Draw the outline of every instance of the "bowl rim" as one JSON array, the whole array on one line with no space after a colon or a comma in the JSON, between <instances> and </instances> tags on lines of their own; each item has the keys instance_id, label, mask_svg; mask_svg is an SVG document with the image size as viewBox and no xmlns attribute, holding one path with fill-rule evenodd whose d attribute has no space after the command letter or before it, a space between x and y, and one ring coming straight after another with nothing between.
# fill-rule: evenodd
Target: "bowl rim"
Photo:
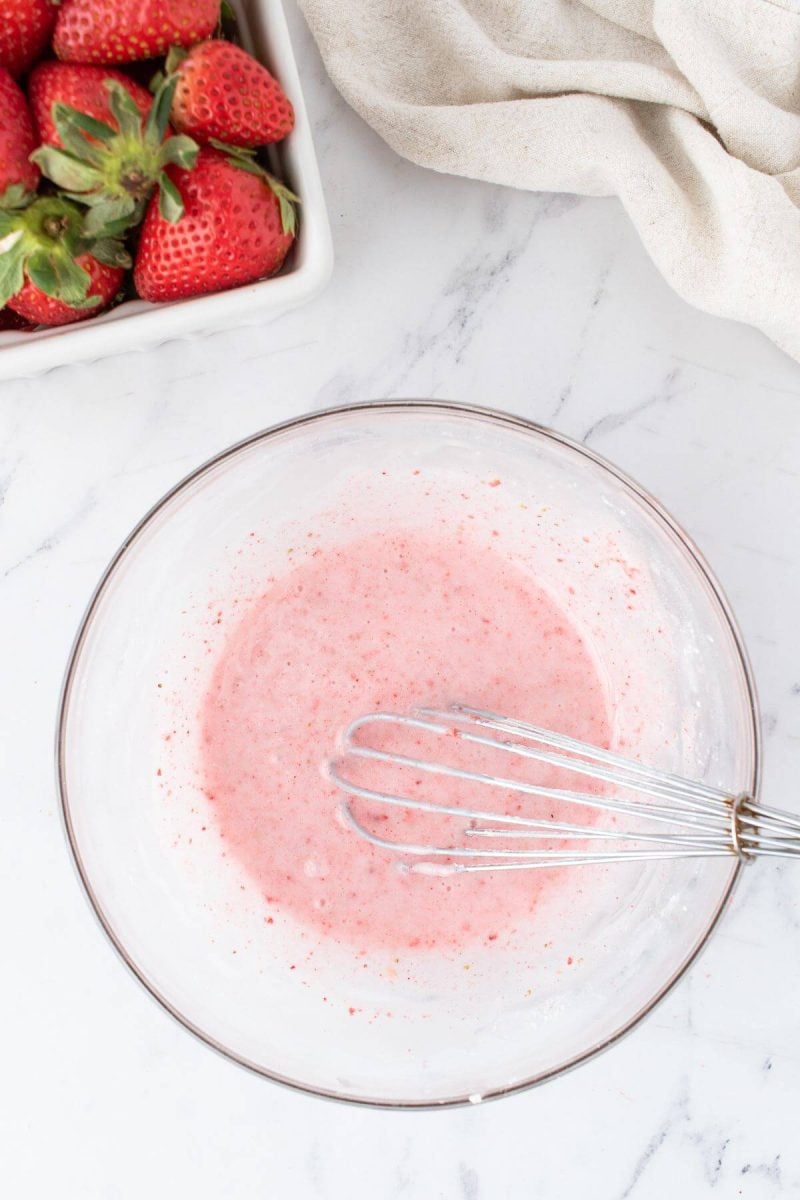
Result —
<instances>
[{"instance_id":1,"label":"bowl rim","mask_svg":"<svg viewBox=\"0 0 800 1200\"><path fill-rule=\"evenodd\" d=\"M762 746L755 681L744 641L726 595L694 541L648 491L602 456L561 433L523 417L492 408L439 399L405 398L361 401L311 411L257 431L210 457L173 486L145 513L114 554L90 597L71 647L58 704L55 744L56 781L63 827L77 875L92 912L120 958L148 994L183 1027L220 1055L253 1073L304 1094L370 1108L389 1110L439 1110L472 1105L523 1092L560 1076L594 1058L624 1038L669 994L706 946L725 910L741 875L742 861L735 862L730 878L698 942L651 998L611 1034L562 1063L507 1086L493 1088L479 1096L460 1095L438 1100L396 1100L347 1095L299 1081L270 1070L229 1048L199 1027L159 991L117 936L92 886L82 858L71 815L66 773L66 736L70 702L81 653L99 605L121 562L152 521L181 493L220 464L255 445L304 426L364 410L380 413L427 411L453 416L478 417L554 441L601 467L633 493L676 538L709 587L730 632L742 668L752 735L753 770L749 795L758 798L762 766Z\"/></svg>"}]
</instances>

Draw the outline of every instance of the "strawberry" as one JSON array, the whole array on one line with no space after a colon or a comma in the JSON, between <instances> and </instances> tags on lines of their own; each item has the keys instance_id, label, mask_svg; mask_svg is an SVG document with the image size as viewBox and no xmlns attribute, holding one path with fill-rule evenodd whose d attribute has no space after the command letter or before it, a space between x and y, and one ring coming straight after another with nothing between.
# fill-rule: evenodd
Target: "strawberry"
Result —
<instances>
[{"instance_id":1,"label":"strawberry","mask_svg":"<svg viewBox=\"0 0 800 1200\"><path fill-rule=\"evenodd\" d=\"M21 75L43 52L55 23L57 12L57 0L0 0L0 66L4 67L15 77Z\"/></svg>"},{"instance_id":2,"label":"strawberry","mask_svg":"<svg viewBox=\"0 0 800 1200\"><path fill-rule=\"evenodd\" d=\"M24 193L35 191L39 178L38 168L28 159L36 144L32 119L24 95L5 68L0 68L0 207L21 203Z\"/></svg>"},{"instance_id":3,"label":"strawberry","mask_svg":"<svg viewBox=\"0 0 800 1200\"><path fill-rule=\"evenodd\" d=\"M171 121L177 129L204 144L217 139L234 146L253 147L279 141L290 133L294 126L293 108L280 85L263 65L239 47L223 40L211 40L196 45L188 52L173 48L167 60L167 73L177 73L178 81L171 112Z\"/></svg>"},{"instance_id":4,"label":"strawberry","mask_svg":"<svg viewBox=\"0 0 800 1200\"><path fill-rule=\"evenodd\" d=\"M76 205L60 196L40 196L26 206L0 212L0 310L6 306L30 322L60 325L89 317L109 303L120 288L126 266L131 262L120 242L106 236L90 239L85 236L83 211Z\"/></svg>"},{"instance_id":5,"label":"strawberry","mask_svg":"<svg viewBox=\"0 0 800 1200\"><path fill-rule=\"evenodd\" d=\"M220 0L62 0L52 43L57 56L66 61L103 64L136 61L166 54L172 45L189 46L210 36L218 24L220 12Z\"/></svg>"},{"instance_id":6,"label":"strawberry","mask_svg":"<svg viewBox=\"0 0 800 1200\"><path fill-rule=\"evenodd\" d=\"M198 147L189 137L165 137L175 81L165 81L158 90L148 114L144 118L135 98L137 86L110 76L100 84L108 93L109 123L61 102L53 104L51 115L62 149L49 145L41 146L32 157L44 174L63 190L67 197L90 207L85 231L93 236L103 229L119 234L140 221L151 193L158 186L161 211L167 220L177 220L182 210L181 198L164 169L169 163L191 168L196 158Z\"/></svg>"},{"instance_id":7,"label":"strawberry","mask_svg":"<svg viewBox=\"0 0 800 1200\"><path fill-rule=\"evenodd\" d=\"M280 267L296 235L292 200L297 199L284 186L261 169L243 150L227 155L216 149L202 148L192 172L170 167L167 171L183 199L184 215L173 225L164 219L157 204L151 201L143 224L134 271L134 282L141 297L153 301L167 301L231 288L270 275Z\"/></svg>"},{"instance_id":8,"label":"strawberry","mask_svg":"<svg viewBox=\"0 0 800 1200\"><path fill-rule=\"evenodd\" d=\"M125 272L120 268L101 263L90 254L86 253L75 258L75 265L86 273L89 279L86 302L78 307L48 295L28 279L14 298L9 303L9 308L32 325L58 326L83 320L96 315L110 303L119 292Z\"/></svg>"},{"instance_id":9,"label":"strawberry","mask_svg":"<svg viewBox=\"0 0 800 1200\"><path fill-rule=\"evenodd\" d=\"M47 61L37 64L29 75L27 88L29 101L38 133L39 143L62 147L61 141L52 116L53 106L57 103L69 106L83 114L104 122L118 131L118 127L111 110L109 93L103 82L108 79L114 80L126 89L142 116L146 116L152 105L153 97L149 90L117 70L108 67Z\"/></svg>"}]
</instances>

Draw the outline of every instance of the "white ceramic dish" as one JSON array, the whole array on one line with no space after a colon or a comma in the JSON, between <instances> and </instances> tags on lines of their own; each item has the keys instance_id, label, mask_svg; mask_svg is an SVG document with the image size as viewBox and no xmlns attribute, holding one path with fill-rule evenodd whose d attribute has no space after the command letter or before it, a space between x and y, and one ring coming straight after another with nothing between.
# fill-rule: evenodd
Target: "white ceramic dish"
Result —
<instances>
[{"instance_id":1,"label":"white ceramic dish","mask_svg":"<svg viewBox=\"0 0 800 1200\"><path fill-rule=\"evenodd\" d=\"M331 275L333 260L331 237L319 173L299 77L281 0L234 0L246 46L276 74L294 105L296 117L295 131L275 150L275 169L301 198L301 231L289 261L279 276L225 292L157 306L140 300L129 301L106 314L84 323L28 333L0 332L0 379L27 376L64 364L103 358L109 355L239 325L252 325L274 314L303 304L323 288Z\"/></svg>"},{"instance_id":2,"label":"white ceramic dish","mask_svg":"<svg viewBox=\"0 0 800 1200\"><path fill-rule=\"evenodd\" d=\"M198 705L228 626L221 610L257 594L304 530L327 528L349 480L359 479L347 535L431 524L430 502L406 481L444 472L462 496L496 475L504 486L483 490L471 530L499 528L518 548L519 558L581 626L607 682L616 740L655 766L756 795L760 769L753 681L733 619L712 576L688 539L641 489L584 448L518 418L436 403L385 403L314 414L257 435L198 469L163 499L131 534L109 567L83 621L67 675L59 725L59 779L68 833L83 884L108 935L133 972L166 1009L210 1045L261 1074L322 1095L400 1107L476 1102L543 1081L606 1048L650 1011L706 944L740 871L735 858L626 864L615 869L584 868L502 953L475 948L466 974L462 957L404 951L402 959L371 952L368 963L282 918L266 924L263 898L212 837L213 817L198 781Z\"/></svg>"}]
</instances>

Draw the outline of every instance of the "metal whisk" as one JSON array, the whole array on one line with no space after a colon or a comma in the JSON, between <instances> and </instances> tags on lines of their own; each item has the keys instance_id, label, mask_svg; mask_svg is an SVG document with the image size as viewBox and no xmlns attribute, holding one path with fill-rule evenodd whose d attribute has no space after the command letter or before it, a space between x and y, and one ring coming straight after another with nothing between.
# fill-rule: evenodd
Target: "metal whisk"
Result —
<instances>
[{"instance_id":1,"label":"metal whisk","mask_svg":"<svg viewBox=\"0 0 800 1200\"><path fill-rule=\"evenodd\" d=\"M800 816L763 807L748 795L733 796L720 789L642 765L610 751L495 713L457 704L445 709L417 708L405 716L380 711L357 718L343 731L340 755L327 763L329 777L347 796L340 809L344 823L367 842L409 859L408 870L427 875L526 869L641 860L735 856L745 861L761 856L800 857ZM360 759L503 791L515 796L536 797L619 815L637 828L603 828L521 813L500 814L488 808L444 804L364 786L348 777L348 767ZM387 733L402 731L459 739L464 743L587 777L603 785L601 792L578 791L485 773L376 747L365 736L369 730ZM451 845L419 844L383 838L368 828L353 810L352 799L368 802L363 807L374 812L374 805L460 820L459 836ZM582 848L563 848L570 841L583 843ZM556 841L557 847L542 847L540 843ZM518 842L519 848L496 844Z\"/></svg>"}]
</instances>

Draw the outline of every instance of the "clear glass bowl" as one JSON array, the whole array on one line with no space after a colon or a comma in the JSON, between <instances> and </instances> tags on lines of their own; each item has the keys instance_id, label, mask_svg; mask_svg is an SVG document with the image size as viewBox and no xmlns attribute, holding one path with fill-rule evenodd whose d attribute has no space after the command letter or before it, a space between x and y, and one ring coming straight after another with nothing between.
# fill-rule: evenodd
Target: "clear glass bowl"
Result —
<instances>
[{"instance_id":1,"label":"clear glass bowl","mask_svg":"<svg viewBox=\"0 0 800 1200\"><path fill-rule=\"evenodd\" d=\"M252 595L285 553L292 531L335 506L344 486L387 467L398 480L413 470L444 472L451 481L503 478L492 494L491 519L519 540L521 565L535 562L536 575L584 630L604 674L615 717L615 735L646 761L739 792L758 792L759 746L754 687L739 634L720 590L694 546L654 501L615 469L578 445L521 419L485 410L418 401L373 403L313 414L266 431L222 453L172 490L131 533L102 578L80 628L67 672L59 719L57 769L69 842L90 902L119 954L157 1001L206 1043L264 1076L322 1095L392 1107L436 1106L488 1099L538 1083L595 1055L631 1029L675 983L707 940L729 898L740 868L734 858L580 869L552 912L545 910L505 956L474 955L467 974L462 962L419 956L412 979L378 961L362 971L335 946L315 945L314 976L286 969L314 935L297 927L266 937L262 899L210 842L192 835L208 817L199 783L191 712L225 632L213 621L215 597ZM425 507L390 488L383 502L362 507L353 532L426 521ZM373 1013L371 1020L353 1020L352 1008ZM191 698L178 716L175 697ZM627 603L634 577L637 605Z\"/></svg>"}]
</instances>

